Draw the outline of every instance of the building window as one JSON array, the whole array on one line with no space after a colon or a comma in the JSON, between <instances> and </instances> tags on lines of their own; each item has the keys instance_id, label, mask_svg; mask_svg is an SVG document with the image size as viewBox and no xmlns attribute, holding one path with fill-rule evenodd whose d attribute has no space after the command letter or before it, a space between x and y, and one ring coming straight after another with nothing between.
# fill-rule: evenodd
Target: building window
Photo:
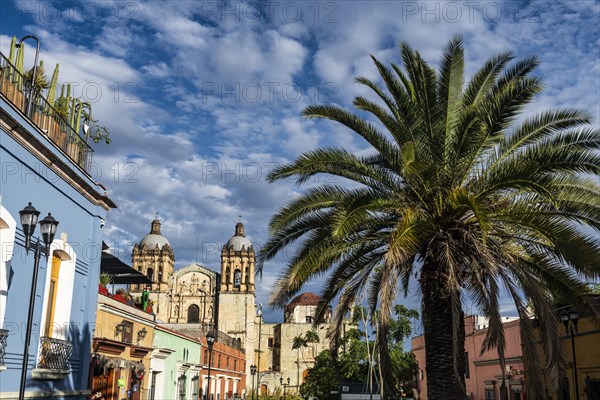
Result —
<instances>
[{"instance_id":1,"label":"building window","mask_svg":"<svg viewBox=\"0 0 600 400\"><path fill-rule=\"evenodd\" d=\"M122 323L123 329L122 327L121 340L124 343L132 343L133 339L133 323L129 321L123 320Z\"/></svg>"},{"instance_id":2,"label":"building window","mask_svg":"<svg viewBox=\"0 0 600 400\"><path fill-rule=\"evenodd\" d=\"M233 284L234 288L238 288L238 290L241 286L241 271L238 269L237 268L234 272L234 282Z\"/></svg>"},{"instance_id":3,"label":"building window","mask_svg":"<svg viewBox=\"0 0 600 400\"><path fill-rule=\"evenodd\" d=\"M75 277L75 270L76 256L69 244L58 239L53 241L50 247L50 255L47 262L47 269L43 299L42 317L41 322L43 335L55 338L64 338L68 334L69 326L71 319L71 310L73 298L73 289Z\"/></svg>"},{"instance_id":4,"label":"building window","mask_svg":"<svg viewBox=\"0 0 600 400\"><path fill-rule=\"evenodd\" d=\"M60 257L56 254L53 254L51 262L51 271L46 303L47 304L46 311L46 316L44 328L44 336L52 336L55 315L57 294L61 261Z\"/></svg>"},{"instance_id":5,"label":"building window","mask_svg":"<svg viewBox=\"0 0 600 400\"><path fill-rule=\"evenodd\" d=\"M234 365L233 370L236 371L237 371L237 359L234 359Z\"/></svg>"},{"instance_id":6,"label":"building window","mask_svg":"<svg viewBox=\"0 0 600 400\"><path fill-rule=\"evenodd\" d=\"M207 365L208 365L209 354L208 350L205 350L204 353L204 364Z\"/></svg>"},{"instance_id":7,"label":"building window","mask_svg":"<svg viewBox=\"0 0 600 400\"><path fill-rule=\"evenodd\" d=\"M469 356L468 352L466 352L464 353L465 361L465 379L469 379L470 377L469 360Z\"/></svg>"},{"instance_id":8,"label":"building window","mask_svg":"<svg viewBox=\"0 0 600 400\"><path fill-rule=\"evenodd\" d=\"M188 308L187 323L199 323L199 307L196 305L193 304Z\"/></svg>"},{"instance_id":9,"label":"building window","mask_svg":"<svg viewBox=\"0 0 600 400\"><path fill-rule=\"evenodd\" d=\"M185 400L186 392L186 375L184 374L178 378L177 390L178 392L178 398L181 400Z\"/></svg>"},{"instance_id":10,"label":"building window","mask_svg":"<svg viewBox=\"0 0 600 400\"><path fill-rule=\"evenodd\" d=\"M306 323L312 323L314 322L314 318L311 316L306 316Z\"/></svg>"},{"instance_id":11,"label":"building window","mask_svg":"<svg viewBox=\"0 0 600 400\"><path fill-rule=\"evenodd\" d=\"M199 391L199 377L198 375L194 375L194 376L192 379L192 390L191 388L192 394L192 399L198 399Z\"/></svg>"},{"instance_id":12,"label":"building window","mask_svg":"<svg viewBox=\"0 0 600 400\"><path fill-rule=\"evenodd\" d=\"M485 391L485 400L494 400L494 392L493 388L486 388Z\"/></svg>"},{"instance_id":13,"label":"building window","mask_svg":"<svg viewBox=\"0 0 600 400\"><path fill-rule=\"evenodd\" d=\"M221 355L219 355L218 358L218 363L217 368L221 368Z\"/></svg>"},{"instance_id":14,"label":"building window","mask_svg":"<svg viewBox=\"0 0 600 400\"><path fill-rule=\"evenodd\" d=\"M226 359L226 369L229 369L229 363L230 359L228 356Z\"/></svg>"},{"instance_id":15,"label":"building window","mask_svg":"<svg viewBox=\"0 0 600 400\"><path fill-rule=\"evenodd\" d=\"M154 272L152 268L148 268L147 273L148 274L146 274L149 280L153 281L154 279Z\"/></svg>"},{"instance_id":16,"label":"building window","mask_svg":"<svg viewBox=\"0 0 600 400\"><path fill-rule=\"evenodd\" d=\"M273 348L274 339L272 338L268 338L268 348Z\"/></svg>"}]
</instances>

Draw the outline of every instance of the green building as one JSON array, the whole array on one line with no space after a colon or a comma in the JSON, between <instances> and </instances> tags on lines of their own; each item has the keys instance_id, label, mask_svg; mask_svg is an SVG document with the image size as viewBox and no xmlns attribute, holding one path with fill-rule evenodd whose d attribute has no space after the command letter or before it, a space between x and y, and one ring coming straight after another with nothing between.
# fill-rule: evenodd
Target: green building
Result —
<instances>
[{"instance_id":1,"label":"green building","mask_svg":"<svg viewBox=\"0 0 600 400\"><path fill-rule=\"evenodd\" d=\"M175 399L180 400L197 400L200 392L201 354L201 342L193 338L157 325L154 332L153 349L150 367L150 390L149 400Z\"/></svg>"}]
</instances>

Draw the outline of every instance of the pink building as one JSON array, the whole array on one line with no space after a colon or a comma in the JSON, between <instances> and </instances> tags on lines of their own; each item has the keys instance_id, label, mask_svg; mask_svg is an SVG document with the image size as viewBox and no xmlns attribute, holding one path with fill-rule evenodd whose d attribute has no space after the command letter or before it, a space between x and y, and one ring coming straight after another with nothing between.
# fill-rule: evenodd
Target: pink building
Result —
<instances>
[{"instance_id":1,"label":"pink building","mask_svg":"<svg viewBox=\"0 0 600 400\"><path fill-rule=\"evenodd\" d=\"M475 316L467 316L465 320L465 349L466 369L465 380L468 400L495 400L500 399L500 388L502 384L502 373L497 353L495 349L480 354L480 350L487 331L487 318ZM525 391L525 370L522 357L520 323L517 318L507 317L503 325L506 339L505 359L506 363L505 385L508 391L510 400L526 400ZM419 365L419 370L417 378L417 389L420 400L427 400L427 377L425 363L425 346L424 335L412 338L412 351Z\"/></svg>"}]
</instances>

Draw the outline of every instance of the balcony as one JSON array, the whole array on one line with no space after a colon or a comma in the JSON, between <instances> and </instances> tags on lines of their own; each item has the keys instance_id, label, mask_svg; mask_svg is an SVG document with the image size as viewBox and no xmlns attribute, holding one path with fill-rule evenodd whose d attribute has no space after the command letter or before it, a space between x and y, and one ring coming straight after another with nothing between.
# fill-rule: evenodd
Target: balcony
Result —
<instances>
[{"instance_id":1,"label":"balcony","mask_svg":"<svg viewBox=\"0 0 600 400\"><path fill-rule=\"evenodd\" d=\"M67 375L71 373L70 359L73 349L73 344L69 341L47 337L40 337L40 353L38 361L37 368L33 370L33 379L50 380L62 379Z\"/></svg>"},{"instance_id":2,"label":"balcony","mask_svg":"<svg viewBox=\"0 0 600 400\"><path fill-rule=\"evenodd\" d=\"M8 330L0 329L0 371L2 371L6 369L5 365L4 364L4 358L7 344L8 334Z\"/></svg>"},{"instance_id":3,"label":"balcony","mask_svg":"<svg viewBox=\"0 0 600 400\"><path fill-rule=\"evenodd\" d=\"M79 133L74 130L65 117L58 112L54 105L49 103L43 93L31 89L28 79L16 69L4 55L0 52L0 93L22 113L77 165L89 175L91 166L93 150L86 142Z\"/></svg>"}]
</instances>

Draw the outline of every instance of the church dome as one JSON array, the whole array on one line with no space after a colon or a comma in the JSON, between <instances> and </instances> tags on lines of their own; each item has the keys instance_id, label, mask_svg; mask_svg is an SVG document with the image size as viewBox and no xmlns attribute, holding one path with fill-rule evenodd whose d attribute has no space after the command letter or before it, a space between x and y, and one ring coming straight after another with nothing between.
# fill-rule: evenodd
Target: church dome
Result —
<instances>
[{"instance_id":1,"label":"church dome","mask_svg":"<svg viewBox=\"0 0 600 400\"><path fill-rule=\"evenodd\" d=\"M250 240L245 237L244 230L244 226L241 222L236 225L235 235L228 240L226 247L229 250L232 246L235 251L241 251L243 247L247 250L252 249L252 244Z\"/></svg>"},{"instance_id":2,"label":"church dome","mask_svg":"<svg viewBox=\"0 0 600 400\"><path fill-rule=\"evenodd\" d=\"M152 221L150 233L145 236L139 243L139 247L145 247L148 249L153 249L157 247L161 250L165 245L170 247L169 241L161 234L160 229L161 224L159 220L155 219L156 220Z\"/></svg>"},{"instance_id":3,"label":"church dome","mask_svg":"<svg viewBox=\"0 0 600 400\"><path fill-rule=\"evenodd\" d=\"M318 306L322 299L319 295L313 293L307 292L301 294L297 296L292 300L290 302L286 307L286 309L291 311L298 306Z\"/></svg>"}]
</instances>

